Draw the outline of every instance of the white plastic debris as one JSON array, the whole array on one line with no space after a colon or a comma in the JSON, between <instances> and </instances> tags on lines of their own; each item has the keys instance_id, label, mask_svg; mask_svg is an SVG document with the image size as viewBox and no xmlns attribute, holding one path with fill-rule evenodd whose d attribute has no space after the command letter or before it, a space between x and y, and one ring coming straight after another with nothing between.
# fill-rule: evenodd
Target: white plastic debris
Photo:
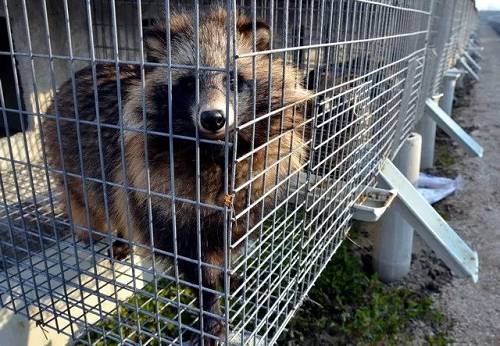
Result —
<instances>
[{"instance_id":1,"label":"white plastic debris","mask_svg":"<svg viewBox=\"0 0 500 346\"><path fill-rule=\"evenodd\" d=\"M419 178L417 182L417 189L427 201L431 204L433 204L441 200L454 193L458 189L462 186L462 180L460 176L455 179L451 179L442 177L437 177L429 175L424 173L420 173Z\"/></svg>"}]
</instances>

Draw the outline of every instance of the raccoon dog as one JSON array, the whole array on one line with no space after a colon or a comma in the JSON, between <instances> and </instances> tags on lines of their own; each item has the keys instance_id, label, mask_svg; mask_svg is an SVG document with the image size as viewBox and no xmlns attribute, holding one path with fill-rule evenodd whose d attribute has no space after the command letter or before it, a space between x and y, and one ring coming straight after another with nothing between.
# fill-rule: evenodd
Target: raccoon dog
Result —
<instances>
[{"instance_id":1,"label":"raccoon dog","mask_svg":"<svg viewBox=\"0 0 500 346\"><path fill-rule=\"evenodd\" d=\"M247 210L246 216L230 224L232 241L240 239L259 221L275 201L280 189L275 189L291 174L299 174L306 157L303 104L310 94L297 81L302 80L295 68L284 63L281 59L264 54L251 58L240 58L237 62L237 73L226 73L228 16L224 10L213 8L200 16L199 39L199 65L216 68L217 72L199 69L198 98L195 70L173 67L169 72L165 65L169 49L172 65L196 66L197 46L193 16L185 11L171 16L169 43L165 25L160 23L145 34L145 50L148 62L160 63L147 66L142 79L140 67L133 65L98 64L82 69L61 86L48 113L54 115L44 122L43 135L49 163L60 186L65 191L67 212L82 238L88 237L89 229L100 232L116 232L119 239L113 245L114 257L125 257L128 252L127 239L154 247L156 256L171 257L177 250L179 271L193 289L198 300L205 332L210 335L208 343L224 335L224 324L214 316L221 315L219 297L214 291L223 288L225 205L233 209L233 216ZM238 54L253 51L255 45L258 52L270 49L270 28L263 22L257 21L256 27L248 17L238 15L236 21L236 50ZM225 166L225 134L238 144L229 150L229 168ZM224 190L224 178L226 174L238 192L229 197ZM242 125L255 118L259 119L246 128ZM201 141L197 149L195 139L197 131ZM202 261L201 276L198 271L197 259ZM233 153L240 159L233 166ZM201 193L197 197L197 178ZM196 289L201 283L202 293ZM254 78L256 91L254 100ZM270 116L263 116L274 110Z\"/></svg>"}]
</instances>

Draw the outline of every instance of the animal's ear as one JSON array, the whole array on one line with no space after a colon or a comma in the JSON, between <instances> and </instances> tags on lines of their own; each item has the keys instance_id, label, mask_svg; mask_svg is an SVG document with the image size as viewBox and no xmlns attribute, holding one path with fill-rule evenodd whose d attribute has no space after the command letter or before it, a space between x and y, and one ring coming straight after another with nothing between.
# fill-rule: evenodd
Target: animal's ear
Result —
<instances>
[{"instance_id":1,"label":"animal's ear","mask_svg":"<svg viewBox=\"0 0 500 346\"><path fill-rule=\"evenodd\" d=\"M255 26L255 33L256 47L257 51L269 50L271 46L270 42L271 36L271 30L268 24L262 21L257 20ZM254 26L252 20L245 20L238 23L238 29L240 33L248 37L251 43L253 43Z\"/></svg>"},{"instance_id":2,"label":"animal's ear","mask_svg":"<svg viewBox=\"0 0 500 346\"><path fill-rule=\"evenodd\" d=\"M165 60L167 47L166 46L166 32L164 26L158 26L149 30L144 33L144 40L146 59L149 62L153 62L158 63Z\"/></svg>"}]
</instances>

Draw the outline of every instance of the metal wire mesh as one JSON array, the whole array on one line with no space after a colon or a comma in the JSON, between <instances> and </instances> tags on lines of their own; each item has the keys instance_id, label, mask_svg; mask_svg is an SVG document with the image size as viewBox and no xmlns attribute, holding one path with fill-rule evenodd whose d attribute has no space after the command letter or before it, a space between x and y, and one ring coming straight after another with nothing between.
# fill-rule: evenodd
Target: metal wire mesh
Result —
<instances>
[{"instance_id":1,"label":"metal wire mesh","mask_svg":"<svg viewBox=\"0 0 500 346\"><path fill-rule=\"evenodd\" d=\"M207 345L217 340L232 344L273 344L348 232L352 219L351 208L368 186L374 186L381 160L394 155L420 116L424 99L438 92L443 74L463 53L478 17L472 0L448 1L390 0L230 1L217 4L192 2L101 0L80 2L2 0L0 15L6 18L5 35L9 49L0 50L15 78L8 86L4 78L0 89L2 120L7 135L0 139L0 183L3 207L0 213L1 305L69 336L78 344L182 344L196 339ZM8 128L15 118L28 118L18 134ZM222 127L213 122L214 112L224 115ZM7 88L15 91L11 100L5 98ZM211 122L201 121L203 112Z\"/></svg>"},{"instance_id":2,"label":"metal wire mesh","mask_svg":"<svg viewBox=\"0 0 500 346\"><path fill-rule=\"evenodd\" d=\"M461 1L455 2L443 0L436 0L434 3L434 11L431 19L429 49L429 56L427 60L431 62L429 74L433 81L431 92L431 96L437 95L442 92L442 83L445 72L450 68L456 65L459 58L465 51L468 45L470 36L477 23L477 12L473 1Z\"/></svg>"}]
</instances>

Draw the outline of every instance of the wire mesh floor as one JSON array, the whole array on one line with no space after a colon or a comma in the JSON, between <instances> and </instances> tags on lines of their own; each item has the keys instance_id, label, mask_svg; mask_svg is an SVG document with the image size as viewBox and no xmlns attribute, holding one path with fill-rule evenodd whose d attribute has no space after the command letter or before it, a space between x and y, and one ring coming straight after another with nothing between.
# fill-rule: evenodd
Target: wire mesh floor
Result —
<instances>
[{"instance_id":1,"label":"wire mesh floor","mask_svg":"<svg viewBox=\"0 0 500 346\"><path fill-rule=\"evenodd\" d=\"M91 244L76 241L70 229L70 223L65 214L52 204L44 170L34 163L30 171L24 164L16 165L10 170L3 169L1 175L5 207L0 213L0 232L2 273L0 273L0 293L2 305L37 321L38 325L51 327L69 336L82 334L77 343L85 344L127 340L144 344L159 340L175 343L179 341L176 330L171 330L179 318L188 326L197 323L197 314L193 309L195 297L188 289L180 290L182 306L178 306L175 300L177 289L173 281L162 279L160 273L154 274L150 259L136 256L133 266L128 259L118 262L109 258L110 242L102 239ZM285 271L275 272L266 274L261 272L259 285L253 295L259 294L258 288L267 282L279 282L282 296L273 298L275 302L293 299L295 289L292 282L277 280ZM247 330L252 329L245 317L244 309L252 311L252 307L243 305L240 300L252 297L240 297L231 304L233 320L232 330ZM242 343L241 335L245 336L245 343L252 344L248 331L241 334L235 333L229 339L236 344ZM277 219L276 224L288 229L292 221ZM162 276L172 271L165 262ZM290 271L298 260L296 255L289 264ZM256 317L252 323L272 323ZM246 264L249 270L257 265L258 260ZM263 233L263 239L272 236L270 227L267 234ZM185 340L190 340L187 326ZM284 249L290 254L295 248ZM254 340L260 340L259 336L253 335ZM240 291L232 294L236 298ZM158 335L158 329L165 334ZM267 249L260 249L264 254ZM254 273L259 273L256 267Z\"/></svg>"}]
</instances>

